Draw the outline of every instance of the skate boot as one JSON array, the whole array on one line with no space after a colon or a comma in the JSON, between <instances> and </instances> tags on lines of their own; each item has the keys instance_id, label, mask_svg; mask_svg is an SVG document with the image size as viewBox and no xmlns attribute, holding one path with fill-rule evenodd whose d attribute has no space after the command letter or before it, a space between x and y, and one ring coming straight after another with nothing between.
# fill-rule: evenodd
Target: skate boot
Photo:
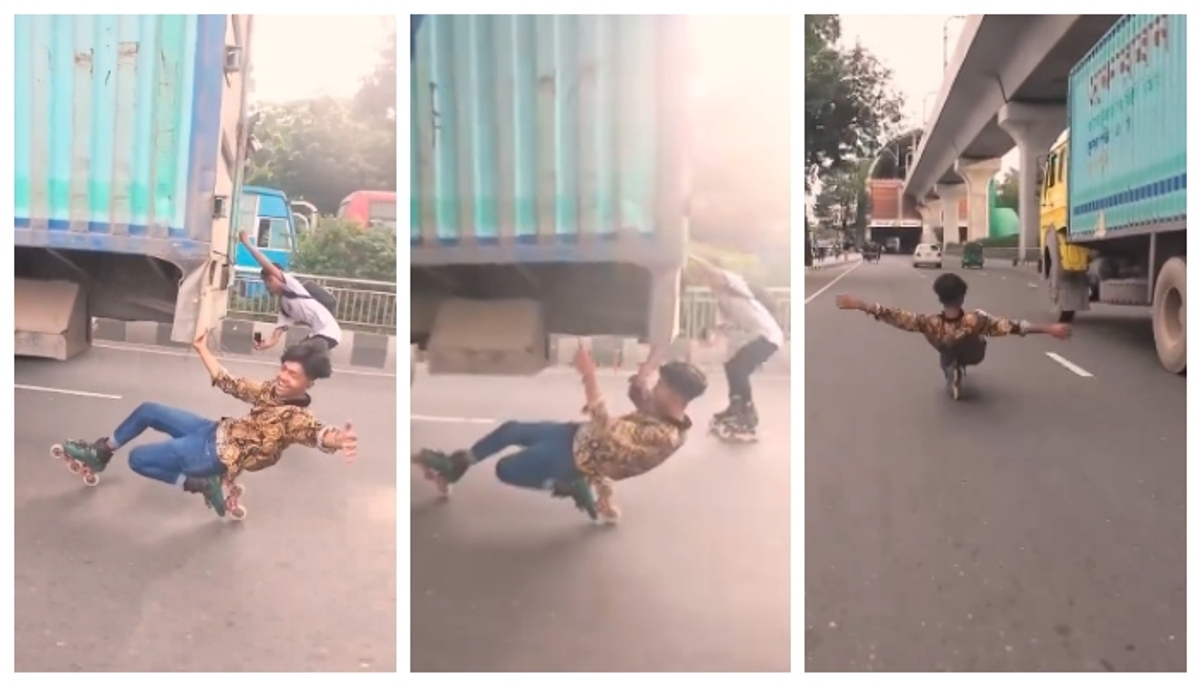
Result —
<instances>
[{"instance_id":1,"label":"skate boot","mask_svg":"<svg viewBox=\"0 0 1200 686\"><path fill-rule=\"evenodd\" d=\"M420 467L427 478L438 483L439 488L447 492L450 486L460 480L473 463L473 459L468 451L462 450L448 454L444 452L432 450L422 450L413 456L412 462Z\"/></svg>"},{"instance_id":2,"label":"skate boot","mask_svg":"<svg viewBox=\"0 0 1200 686\"><path fill-rule=\"evenodd\" d=\"M585 477L580 476L568 481L558 481L554 483L551 493L554 498L572 498L577 508L585 513L594 521L598 520L599 515L597 509L595 496Z\"/></svg>"},{"instance_id":3,"label":"skate boot","mask_svg":"<svg viewBox=\"0 0 1200 686\"><path fill-rule=\"evenodd\" d=\"M955 401L959 400L961 392L961 385L964 374L964 369L956 363L945 369L947 393Z\"/></svg>"},{"instance_id":4,"label":"skate boot","mask_svg":"<svg viewBox=\"0 0 1200 686\"><path fill-rule=\"evenodd\" d=\"M758 415L752 402L746 402L738 409L738 413L732 425L732 437L738 440L749 441L757 440L757 435Z\"/></svg>"},{"instance_id":5,"label":"skate boot","mask_svg":"<svg viewBox=\"0 0 1200 686\"><path fill-rule=\"evenodd\" d=\"M108 448L108 438L102 438L90 443L80 440L68 440L62 446L63 451L68 458L88 468L93 473L97 474L104 471L113 456L113 451Z\"/></svg>"},{"instance_id":6,"label":"skate boot","mask_svg":"<svg viewBox=\"0 0 1200 686\"><path fill-rule=\"evenodd\" d=\"M186 492L202 494L208 507L213 508L220 517L224 517L226 513L226 500L221 477L216 476L208 477L186 477L183 484L183 488Z\"/></svg>"}]
</instances>

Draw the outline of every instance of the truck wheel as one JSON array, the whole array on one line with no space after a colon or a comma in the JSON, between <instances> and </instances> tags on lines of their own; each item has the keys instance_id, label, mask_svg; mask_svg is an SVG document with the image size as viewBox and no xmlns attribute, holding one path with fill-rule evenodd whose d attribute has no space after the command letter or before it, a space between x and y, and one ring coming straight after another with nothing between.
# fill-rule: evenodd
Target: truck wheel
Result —
<instances>
[{"instance_id":1,"label":"truck wheel","mask_svg":"<svg viewBox=\"0 0 1200 686\"><path fill-rule=\"evenodd\" d=\"M1186 309L1187 305L1186 274L1186 261L1184 257L1173 257L1166 261L1156 279L1152 307L1153 329L1156 347L1161 364L1169 371L1176 374L1186 373Z\"/></svg>"}]
</instances>

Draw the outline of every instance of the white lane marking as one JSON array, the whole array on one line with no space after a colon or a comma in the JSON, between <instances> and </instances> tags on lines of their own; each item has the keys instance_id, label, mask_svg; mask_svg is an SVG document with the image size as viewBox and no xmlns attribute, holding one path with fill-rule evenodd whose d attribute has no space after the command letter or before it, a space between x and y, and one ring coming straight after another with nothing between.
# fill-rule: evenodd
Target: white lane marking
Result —
<instances>
[{"instance_id":1,"label":"white lane marking","mask_svg":"<svg viewBox=\"0 0 1200 686\"><path fill-rule=\"evenodd\" d=\"M827 284L815 292L804 301L804 304L807 305L815 299L827 291L853 271L863 264L860 260L854 263L851 267L840 274Z\"/></svg>"},{"instance_id":2,"label":"white lane marking","mask_svg":"<svg viewBox=\"0 0 1200 686\"><path fill-rule=\"evenodd\" d=\"M1032 289L1036 289L1039 288L1039 285L1035 283L1031 282L1027 282L1027 286Z\"/></svg>"},{"instance_id":3,"label":"white lane marking","mask_svg":"<svg viewBox=\"0 0 1200 686\"><path fill-rule=\"evenodd\" d=\"M1050 358L1068 370L1081 377L1090 378L1094 378L1094 375L1081 367L1068 360L1062 356L1054 352L1046 352L1045 354Z\"/></svg>"},{"instance_id":4,"label":"white lane marking","mask_svg":"<svg viewBox=\"0 0 1200 686\"><path fill-rule=\"evenodd\" d=\"M92 347L119 352L131 352L181 358L196 358L195 354L191 352L172 350L149 346L142 346L135 344L118 344L110 342L93 342ZM349 375L384 378L396 378L396 373L376 372L340 367L335 367L334 371L336 375ZM279 363L245 357L216 356L218 360L228 362L262 366L277 367Z\"/></svg>"},{"instance_id":5,"label":"white lane marking","mask_svg":"<svg viewBox=\"0 0 1200 686\"><path fill-rule=\"evenodd\" d=\"M410 420L415 422L438 423L482 424L494 424L499 423L497 420L481 418L457 417L418 415L414 414L410 416Z\"/></svg>"},{"instance_id":6,"label":"white lane marking","mask_svg":"<svg viewBox=\"0 0 1200 686\"><path fill-rule=\"evenodd\" d=\"M76 396L82 397L115 400L121 400L122 396L69 389L65 389L21 384L14 384L14 388L19 390Z\"/></svg>"}]
</instances>

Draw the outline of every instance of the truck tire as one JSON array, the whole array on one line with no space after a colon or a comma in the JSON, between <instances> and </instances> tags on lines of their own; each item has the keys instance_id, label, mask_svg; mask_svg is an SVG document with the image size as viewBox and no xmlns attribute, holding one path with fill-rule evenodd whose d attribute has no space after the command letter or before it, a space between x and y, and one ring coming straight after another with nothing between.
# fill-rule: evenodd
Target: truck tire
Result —
<instances>
[{"instance_id":1,"label":"truck tire","mask_svg":"<svg viewBox=\"0 0 1200 686\"><path fill-rule=\"evenodd\" d=\"M1162 267L1156 280L1152 306L1152 318L1155 343L1160 361L1164 368L1175 374L1184 374L1186 370L1186 313L1187 303L1186 274L1186 259L1182 257L1171 257Z\"/></svg>"}]
</instances>

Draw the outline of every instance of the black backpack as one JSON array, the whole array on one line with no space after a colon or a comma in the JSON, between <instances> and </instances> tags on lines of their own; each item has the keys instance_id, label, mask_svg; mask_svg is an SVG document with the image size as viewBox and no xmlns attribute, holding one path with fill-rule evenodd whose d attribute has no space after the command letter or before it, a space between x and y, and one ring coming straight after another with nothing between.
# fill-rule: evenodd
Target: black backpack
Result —
<instances>
[{"instance_id":1,"label":"black backpack","mask_svg":"<svg viewBox=\"0 0 1200 686\"><path fill-rule=\"evenodd\" d=\"M328 311L336 317L337 305L337 299L320 285L311 280L302 282L302 284L309 294L307 295L286 291L282 294L284 298L291 299L312 299L324 306Z\"/></svg>"}]
</instances>

